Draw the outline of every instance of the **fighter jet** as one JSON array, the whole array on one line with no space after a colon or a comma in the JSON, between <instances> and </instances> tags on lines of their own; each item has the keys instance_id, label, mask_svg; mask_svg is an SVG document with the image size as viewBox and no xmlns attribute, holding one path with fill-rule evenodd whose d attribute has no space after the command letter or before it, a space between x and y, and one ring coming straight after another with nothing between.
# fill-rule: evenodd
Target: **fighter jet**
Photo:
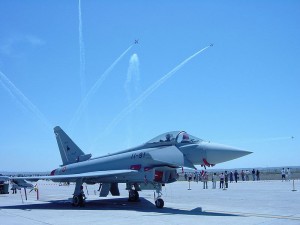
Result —
<instances>
[{"instance_id":1,"label":"fighter jet","mask_svg":"<svg viewBox=\"0 0 300 225\"><path fill-rule=\"evenodd\" d=\"M205 141L199 138L193 136L184 131L175 131L162 134L139 146L122 151L96 158L91 158L92 154L85 154L58 125L54 130L62 161L62 165L51 172L50 176L30 177L22 178L29 181L36 181L39 179L48 179L57 182L76 182L73 198L72 206L83 206L85 203L85 199L82 186L83 183L90 184L100 184L100 197L105 197L110 193L114 196L120 196L118 183L126 183L126 188L129 192L129 200L134 202L139 200L139 191L144 190L156 190L155 206L161 209L164 205L161 191L163 185L177 181L177 169L182 167L195 168L195 165L210 166L250 154L252 152L241 150L236 148Z\"/></svg>"},{"instance_id":2,"label":"fighter jet","mask_svg":"<svg viewBox=\"0 0 300 225\"><path fill-rule=\"evenodd\" d=\"M137 38L134 42L134 44L138 44L139 40Z\"/></svg>"},{"instance_id":3,"label":"fighter jet","mask_svg":"<svg viewBox=\"0 0 300 225\"><path fill-rule=\"evenodd\" d=\"M213 47L214 44L212 43L211 42L210 47Z\"/></svg>"}]
</instances>

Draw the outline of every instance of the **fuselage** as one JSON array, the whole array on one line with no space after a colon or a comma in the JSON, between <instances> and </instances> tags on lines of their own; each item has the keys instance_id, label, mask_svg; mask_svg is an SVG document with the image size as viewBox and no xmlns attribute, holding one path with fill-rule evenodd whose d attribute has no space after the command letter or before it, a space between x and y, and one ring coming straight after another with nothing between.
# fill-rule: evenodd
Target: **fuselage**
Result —
<instances>
[{"instance_id":1,"label":"fuselage","mask_svg":"<svg viewBox=\"0 0 300 225\"><path fill-rule=\"evenodd\" d=\"M210 166L249 154L250 152L227 146L212 143L190 136L185 132L168 132L170 133L163 134L140 146L104 156L90 159L85 161L65 165L51 172L51 175L64 175L86 173L96 171L119 170L125 169L136 170L139 172L138 173L116 177L112 177L102 178L98 180L97 177L87 179L88 182L128 182L129 180L132 182L142 182L146 179L155 180L157 171L167 171L171 173L170 179L166 178L161 180L163 183L174 182L174 173L178 167L188 167L195 168L195 165ZM161 139L169 135L174 138ZM176 133L176 137L173 137L174 133Z\"/></svg>"}]
</instances>

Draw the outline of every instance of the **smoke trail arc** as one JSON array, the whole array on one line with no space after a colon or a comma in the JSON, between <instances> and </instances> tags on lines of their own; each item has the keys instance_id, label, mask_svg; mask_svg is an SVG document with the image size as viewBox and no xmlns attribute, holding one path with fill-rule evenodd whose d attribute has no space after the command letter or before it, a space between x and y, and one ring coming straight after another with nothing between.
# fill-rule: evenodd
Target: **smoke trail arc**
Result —
<instances>
[{"instance_id":1,"label":"smoke trail arc","mask_svg":"<svg viewBox=\"0 0 300 225\"><path fill-rule=\"evenodd\" d=\"M24 107L26 108L34 114L47 128L52 129L53 127L51 124L36 106L19 90L8 78L5 74L0 71L0 82L2 85L16 101Z\"/></svg>"},{"instance_id":2,"label":"smoke trail arc","mask_svg":"<svg viewBox=\"0 0 300 225\"><path fill-rule=\"evenodd\" d=\"M119 122L128 114L132 111L139 105L148 97L158 88L170 78L180 69L188 62L198 55L202 52L212 46L210 45L209 45L198 51L183 61L169 72L163 76L158 80L154 83L147 89L137 98L130 104L121 111L112 121L106 128L104 132L106 133L106 134L111 132L114 127L116 127Z\"/></svg>"},{"instance_id":3,"label":"smoke trail arc","mask_svg":"<svg viewBox=\"0 0 300 225\"><path fill-rule=\"evenodd\" d=\"M101 85L116 65L124 56L133 46L134 45L131 45L113 62L99 78L90 89L82 100L74 115L71 120L69 124L69 129L72 130L73 130L74 127L76 122L78 122L78 121L88 105L89 102L91 98L96 92Z\"/></svg>"},{"instance_id":4,"label":"smoke trail arc","mask_svg":"<svg viewBox=\"0 0 300 225\"><path fill-rule=\"evenodd\" d=\"M132 102L132 98L138 94L139 88L139 82L140 78L139 69L139 60L138 55L135 53L130 57L129 64L126 79L124 84L124 88L127 100L127 104L129 104ZM127 117L127 130L126 134L127 138L127 147L131 147L131 142L133 135L133 115Z\"/></svg>"},{"instance_id":5,"label":"smoke trail arc","mask_svg":"<svg viewBox=\"0 0 300 225\"><path fill-rule=\"evenodd\" d=\"M139 72L139 59L137 54L135 53L130 57L129 64L126 79L124 86L125 91L126 93L127 101L129 104L132 100L132 95L130 86L133 82L135 94L136 93L137 93L139 89L139 81L140 77Z\"/></svg>"}]
</instances>

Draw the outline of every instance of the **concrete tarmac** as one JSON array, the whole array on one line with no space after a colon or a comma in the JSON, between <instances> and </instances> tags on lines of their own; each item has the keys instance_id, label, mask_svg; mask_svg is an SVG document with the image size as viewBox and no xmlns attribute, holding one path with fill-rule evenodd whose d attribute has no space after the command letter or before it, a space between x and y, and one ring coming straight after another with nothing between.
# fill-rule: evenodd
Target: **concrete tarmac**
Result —
<instances>
[{"instance_id":1,"label":"concrete tarmac","mask_svg":"<svg viewBox=\"0 0 300 225\"><path fill-rule=\"evenodd\" d=\"M52 224L50 225L83 224L95 225L100 224L140 224L144 225L151 224L181 224L215 224L230 225L235 224L294 225L300 225L300 181L296 180L294 185L297 191L293 191L292 181L288 182L274 181L253 181L233 183L229 183L229 188L225 190L218 188L219 182L216 189L211 189L213 183L209 182L209 189L203 189L203 183L190 182L191 190L188 190L189 186L188 182L184 181L166 185L163 189L163 198L166 206L162 209L157 209L153 203L153 191L140 191L140 202L133 203L127 201L128 193L125 189L125 185L120 185L121 197L99 198L98 185L88 185L84 187L87 198L86 206L82 208L75 208L71 206L70 199L74 190L74 185L62 186L52 182L44 181L38 181L39 193L39 201L35 191L28 193L28 200L25 201L24 190L16 194L0 195L0 225L13 225L18 224L29 225Z\"/></svg>"}]
</instances>

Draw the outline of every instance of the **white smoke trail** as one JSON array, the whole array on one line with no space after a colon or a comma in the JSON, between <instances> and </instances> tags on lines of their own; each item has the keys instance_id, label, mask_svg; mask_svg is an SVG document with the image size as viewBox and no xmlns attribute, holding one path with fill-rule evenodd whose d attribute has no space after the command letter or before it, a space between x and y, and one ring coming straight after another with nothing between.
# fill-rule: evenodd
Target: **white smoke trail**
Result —
<instances>
[{"instance_id":1,"label":"white smoke trail","mask_svg":"<svg viewBox=\"0 0 300 225\"><path fill-rule=\"evenodd\" d=\"M72 130L75 124L79 119L82 114L85 110L91 98L96 92L100 86L104 81L109 74L116 65L123 57L133 46L132 44L131 46L126 49L106 70L95 83L87 93L83 99L82 100L74 115L71 120L69 125L69 129Z\"/></svg>"},{"instance_id":2,"label":"white smoke trail","mask_svg":"<svg viewBox=\"0 0 300 225\"><path fill-rule=\"evenodd\" d=\"M166 74L154 83L147 89L137 98L130 104L121 111L112 121L106 128L104 132L106 133L110 133L113 128L128 114L132 111L139 105L158 88L180 69L188 62L195 57L210 47L212 46L210 45L209 45L193 54L193 55L189 57L183 61L168 73Z\"/></svg>"},{"instance_id":3,"label":"white smoke trail","mask_svg":"<svg viewBox=\"0 0 300 225\"><path fill-rule=\"evenodd\" d=\"M127 99L127 104L130 104L132 100L132 88L133 90L135 95L138 93L139 89L139 81L140 77L139 72L139 59L137 54L135 52L131 57L129 61L129 66L128 68L126 80L124 86L125 91ZM127 119L127 133L126 131L127 137L127 147L131 146L131 140L133 135L132 126L132 117L131 117ZM131 87L134 86L134 88Z\"/></svg>"},{"instance_id":4,"label":"white smoke trail","mask_svg":"<svg viewBox=\"0 0 300 225\"><path fill-rule=\"evenodd\" d=\"M85 47L83 39L82 26L82 19L81 4L81 0L79 0L78 4L79 22L79 41L80 59L80 76L81 94L81 98L83 98L86 92L86 86L85 69Z\"/></svg>"},{"instance_id":5,"label":"white smoke trail","mask_svg":"<svg viewBox=\"0 0 300 225\"><path fill-rule=\"evenodd\" d=\"M126 93L127 101L129 104L132 100L130 84L133 82L134 82L134 89L137 94L139 87L139 59L137 54L135 52L131 57L129 61L129 66L128 68L126 80L124 86L125 91ZM133 81L131 80L136 79Z\"/></svg>"},{"instance_id":6,"label":"white smoke trail","mask_svg":"<svg viewBox=\"0 0 300 225\"><path fill-rule=\"evenodd\" d=\"M46 118L40 111L24 94L9 80L5 74L0 71L0 79L1 83L13 98L21 105L26 108L34 114L47 128L52 129L53 127L49 121Z\"/></svg>"}]
</instances>

